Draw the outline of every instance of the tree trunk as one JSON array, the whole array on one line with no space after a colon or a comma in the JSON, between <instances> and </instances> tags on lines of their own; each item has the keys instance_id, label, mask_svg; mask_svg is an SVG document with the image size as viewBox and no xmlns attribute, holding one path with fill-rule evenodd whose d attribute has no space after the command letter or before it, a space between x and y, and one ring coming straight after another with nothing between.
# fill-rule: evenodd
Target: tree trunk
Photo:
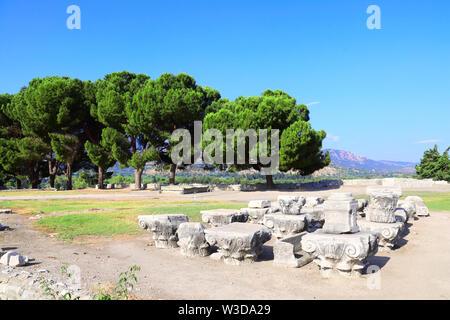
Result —
<instances>
[{"instance_id":1,"label":"tree trunk","mask_svg":"<svg viewBox=\"0 0 450 320\"><path fill-rule=\"evenodd\" d=\"M175 177L177 166L176 164L171 164L170 169L169 184L171 185L175 185Z\"/></svg>"},{"instance_id":2,"label":"tree trunk","mask_svg":"<svg viewBox=\"0 0 450 320\"><path fill-rule=\"evenodd\" d=\"M17 178L16 179L16 185L17 189L22 189L22 183L21 179Z\"/></svg>"},{"instance_id":3,"label":"tree trunk","mask_svg":"<svg viewBox=\"0 0 450 320\"><path fill-rule=\"evenodd\" d=\"M273 176L271 175L266 175L266 179L267 187L271 189L274 188L275 188L275 186L273 180Z\"/></svg>"},{"instance_id":4,"label":"tree trunk","mask_svg":"<svg viewBox=\"0 0 450 320\"><path fill-rule=\"evenodd\" d=\"M56 160L54 159L52 159L48 161L49 169L48 167L49 173L49 183L51 188L54 188L55 186L55 179L56 177L58 164Z\"/></svg>"},{"instance_id":5,"label":"tree trunk","mask_svg":"<svg viewBox=\"0 0 450 320\"><path fill-rule=\"evenodd\" d=\"M100 189L103 189L104 181L104 170L105 172L104 168L103 168L99 166L98 169L98 184Z\"/></svg>"},{"instance_id":6,"label":"tree trunk","mask_svg":"<svg viewBox=\"0 0 450 320\"><path fill-rule=\"evenodd\" d=\"M39 165L38 162L35 166L30 168L30 174L29 178L32 186L32 189L38 189L40 183L39 174Z\"/></svg>"},{"instance_id":7,"label":"tree trunk","mask_svg":"<svg viewBox=\"0 0 450 320\"><path fill-rule=\"evenodd\" d=\"M49 183L51 188L54 188L55 186L55 180L56 176L54 175L50 175L49 178Z\"/></svg>"},{"instance_id":8,"label":"tree trunk","mask_svg":"<svg viewBox=\"0 0 450 320\"><path fill-rule=\"evenodd\" d=\"M142 188L142 184L141 180L143 171L143 169L135 169L134 174L135 172L135 189L140 189Z\"/></svg>"},{"instance_id":9,"label":"tree trunk","mask_svg":"<svg viewBox=\"0 0 450 320\"><path fill-rule=\"evenodd\" d=\"M72 190L72 166L71 164L67 164L66 172L65 174L67 179L66 190Z\"/></svg>"}]
</instances>

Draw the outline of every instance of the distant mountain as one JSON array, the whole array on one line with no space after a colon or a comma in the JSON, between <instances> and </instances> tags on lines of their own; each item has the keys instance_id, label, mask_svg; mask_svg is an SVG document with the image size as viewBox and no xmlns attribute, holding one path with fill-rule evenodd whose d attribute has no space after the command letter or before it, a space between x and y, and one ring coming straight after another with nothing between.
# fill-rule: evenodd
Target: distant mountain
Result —
<instances>
[{"instance_id":1,"label":"distant mountain","mask_svg":"<svg viewBox=\"0 0 450 320\"><path fill-rule=\"evenodd\" d=\"M328 149L326 150L330 153L330 157L333 164L346 168L351 168L361 170L368 170L376 172L392 172L411 173L415 173L415 167L416 163L396 161L392 161L382 160L378 161L369 159L365 157L360 156L352 152L342 150Z\"/></svg>"}]
</instances>

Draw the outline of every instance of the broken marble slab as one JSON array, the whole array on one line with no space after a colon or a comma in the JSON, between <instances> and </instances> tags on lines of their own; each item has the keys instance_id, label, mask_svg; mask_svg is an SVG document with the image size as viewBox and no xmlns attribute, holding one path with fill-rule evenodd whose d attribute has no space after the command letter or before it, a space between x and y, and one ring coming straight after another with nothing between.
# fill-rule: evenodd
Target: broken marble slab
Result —
<instances>
[{"instance_id":1,"label":"broken marble slab","mask_svg":"<svg viewBox=\"0 0 450 320\"><path fill-rule=\"evenodd\" d=\"M199 212L202 214L202 221L210 224L215 227L236 222L246 222L248 218L248 212L237 209L215 209L213 210L203 210Z\"/></svg>"},{"instance_id":2,"label":"broken marble slab","mask_svg":"<svg viewBox=\"0 0 450 320\"><path fill-rule=\"evenodd\" d=\"M176 232L180 224L185 222L189 222L188 216L183 214L164 214L160 215L144 215L138 217L138 223L140 227L147 230L152 233L153 240L155 241L155 246L158 248L174 248L178 247L177 243L178 239L177 240Z\"/></svg>"},{"instance_id":3,"label":"broken marble slab","mask_svg":"<svg viewBox=\"0 0 450 320\"><path fill-rule=\"evenodd\" d=\"M270 231L267 227L255 224L239 223L232 223L230 224L205 230L206 241L212 246L216 246L218 250L217 252L212 254L210 258L221 260L228 264L237 265L247 263L251 263L257 260L262 251L263 244L271 239L271 235Z\"/></svg>"}]
</instances>

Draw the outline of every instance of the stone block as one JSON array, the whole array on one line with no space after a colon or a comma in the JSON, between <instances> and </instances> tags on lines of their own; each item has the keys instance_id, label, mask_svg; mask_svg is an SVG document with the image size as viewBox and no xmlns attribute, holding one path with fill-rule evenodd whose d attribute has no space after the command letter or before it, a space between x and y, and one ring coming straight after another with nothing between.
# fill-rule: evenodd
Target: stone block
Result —
<instances>
[{"instance_id":1,"label":"stone block","mask_svg":"<svg viewBox=\"0 0 450 320\"><path fill-rule=\"evenodd\" d=\"M263 244L271 239L271 233L267 227L253 224L241 223L232 223L230 224L205 230L205 236L208 243L212 246L216 246L219 250L211 256L214 259L220 259L229 264L238 265L244 263L251 263L255 261L261 253L262 251Z\"/></svg>"},{"instance_id":2,"label":"stone block","mask_svg":"<svg viewBox=\"0 0 450 320\"><path fill-rule=\"evenodd\" d=\"M210 246L207 242L205 236L205 226L200 223L190 222L186 222L181 224L180 224L176 232L178 240L177 244L180 248L182 255L191 257L192 256L206 256L210 255Z\"/></svg>"},{"instance_id":3,"label":"stone block","mask_svg":"<svg viewBox=\"0 0 450 320\"><path fill-rule=\"evenodd\" d=\"M258 208L256 209L269 208L271 206L271 202L267 200L253 200L249 202L248 207L249 208Z\"/></svg>"},{"instance_id":4,"label":"stone block","mask_svg":"<svg viewBox=\"0 0 450 320\"><path fill-rule=\"evenodd\" d=\"M356 220L356 214L358 206L358 202L353 198L351 193L333 193L324 204L325 222L323 226L324 232L336 234L349 233L357 233L359 230Z\"/></svg>"},{"instance_id":5,"label":"stone block","mask_svg":"<svg viewBox=\"0 0 450 320\"><path fill-rule=\"evenodd\" d=\"M362 232L369 232L375 234L379 237L379 247L387 249L392 249L400 238L402 234L405 227L405 222L384 223L380 223L369 221L366 219L362 219L358 220L358 224Z\"/></svg>"},{"instance_id":6,"label":"stone block","mask_svg":"<svg viewBox=\"0 0 450 320\"><path fill-rule=\"evenodd\" d=\"M408 215L408 220L412 220L415 217L416 213L416 207L415 203L411 201L399 200L397 205L398 209L400 208L406 210L406 211Z\"/></svg>"},{"instance_id":7,"label":"stone block","mask_svg":"<svg viewBox=\"0 0 450 320\"><path fill-rule=\"evenodd\" d=\"M206 223L210 223L211 225L215 227L236 222L246 222L248 218L248 214L246 211L242 211L237 209L217 209L213 210L204 210L199 212L202 214L202 221Z\"/></svg>"},{"instance_id":8,"label":"stone block","mask_svg":"<svg viewBox=\"0 0 450 320\"><path fill-rule=\"evenodd\" d=\"M0 259L0 264L13 267L22 266L26 265L28 262L28 258L19 254L19 253L11 251L4 253L3 255Z\"/></svg>"},{"instance_id":9,"label":"stone block","mask_svg":"<svg viewBox=\"0 0 450 320\"><path fill-rule=\"evenodd\" d=\"M366 259L376 253L378 248L378 235L371 233L361 232L350 234L333 234L325 233L324 230L318 230L313 233L309 233L303 236L301 242L302 250L310 254L314 260L314 262L318 264L323 276L328 277L335 271L340 274L349 275L360 274L366 263Z\"/></svg>"},{"instance_id":10,"label":"stone block","mask_svg":"<svg viewBox=\"0 0 450 320\"><path fill-rule=\"evenodd\" d=\"M265 215L270 213L270 208L263 208L259 209L255 208L243 208L242 207L241 212L246 213L248 218L248 222L256 224L263 224L264 217Z\"/></svg>"},{"instance_id":11,"label":"stone block","mask_svg":"<svg viewBox=\"0 0 450 320\"><path fill-rule=\"evenodd\" d=\"M405 200L406 202L410 202L415 204L416 211L416 215L419 216L430 216L429 211L424 202L420 197L416 196L408 196Z\"/></svg>"},{"instance_id":12,"label":"stone block","mask_svg":"<svg viewBox=\"0 0 450 320\"><path fill-rule=\"evenodd\" d=\"M370 199L369 204L365 211L367 219L372 222L387 223L391 223L396 222L395 213L395 209L397 208L397 204L399 196L395 193L390 191L379 191L376 189L370 193Z\"/></svg>"},{"instance_id":13,"label":"stone block","mask_svg":"<svg viewBox=\"0 0 450 320\"><path fill-rule=\"evenodd\" d=\"M168 248L172 247L174 248L178 247L177 243L178 239L176 235L176 232L180 224L185 222L189 222L188 216L181 214L169 214L165 215L148 215L138 216L139 226L147 230L152 233L153 239L157 248Z\"/></svg>"},{"instance_id":14,"label":"stone block","mask_svg":"<svg viewBox=\"0 0 450 320\"><path fill-rule=\"evenodd\" d=\"M320 197L313 196L315 197L306 197L306 201L305 202L304 207L312 207L323 204L324 202L324 198Z\"/></svg>"},{"instance_id":15,"label":"stone block","mask_svg":"<svg viewBox=\"0 0 450 320\"><path fill-rule=\"evenodd\" d=\"M304 205L306 200L304 197L300 196L290 196L280 195L282 196L278 196L277 200L279 204L281 213L283 214L290 215L296 215L300 214L301 210Z\"/></svg>"},{"instance_id":16,"label":"stone block","mask_svg":"<svg viewBox=\"0 0 450 320\"><path fill-rule=\"evenodd\" d=\"M278 238L283 238L290 235L297 234L304 230L306 226L306 217L303 215L291 215L269 214L264 215L264 225L272 230L273 234Z\"/></svg>"},{"instance_id":17,"label":"stone block","mask_svg":"<svg viewBox=\"0 0 450 320\"><path fill-rule=\"evenodd\" d=\"M307 253L302 251L301 240L308 232L302 232L300 233L283 238L276 241L273 247L274 259L274 264L282 266L297 268L305 265L312 261L311 256ZM297 256L301 253L301 257Z\"/></svg>"}]
</instances>

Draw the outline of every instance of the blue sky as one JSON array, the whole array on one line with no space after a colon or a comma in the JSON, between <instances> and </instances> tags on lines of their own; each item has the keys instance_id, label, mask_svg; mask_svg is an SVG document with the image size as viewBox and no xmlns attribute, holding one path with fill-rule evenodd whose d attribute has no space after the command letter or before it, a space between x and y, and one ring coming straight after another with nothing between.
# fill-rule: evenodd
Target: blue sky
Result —
<instances>
[{"instance_id":1,"label":"blue sky","mask_svg":"<svg viewBox=\"0 0 450 320\"><path fill-rule=\"evenodd\" d=\"M218 89L225 98L233 99L238 96L258 95L266 89L283 89L302 103L310 104L311 122L315 129L323 129L329 134L324 147L347 150L377 160L419 161L423 151L437 143L441 151L450 145L450 0L423 1L337 0L281 1L214 1L151 1L56 0L52 1L0 0L0 35L2 46L0 53L0 92L15 93L33 78L56 75L95 80L111 72L125 70L157 77L164 72L184 72L194 76L198 83ZM66 8L73 3L81 8L81 30L68 30ZM366 25L368 5L379 5L381 12L381 30L369 30Z\"/></svg>"}]
</instances>

